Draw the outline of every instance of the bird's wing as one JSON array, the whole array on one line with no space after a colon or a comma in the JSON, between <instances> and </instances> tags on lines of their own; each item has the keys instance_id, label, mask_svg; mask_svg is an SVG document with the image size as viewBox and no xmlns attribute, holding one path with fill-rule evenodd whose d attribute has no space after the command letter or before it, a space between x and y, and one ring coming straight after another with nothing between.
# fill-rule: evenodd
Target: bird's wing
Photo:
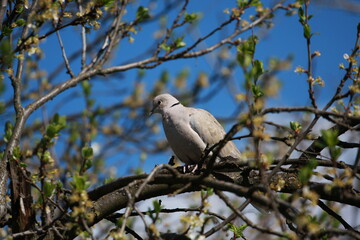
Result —
<instances>
[{"instance_id":1,"label":"bird's wing","mask_svg":"<svg viewBox=\"0 0 360 240\"><path fill-rule=\"evenodd\" d=\"M189 115L190 119L190 125L193 130L197 133L207 146L208 145L212 145L217 143L221 140L222 140L225 135L225 132L223 128L219 122L208 112L207 111L202 109L188 108L190 113Z\"/></svg>"},{"instance_id":2,"label":"bird's wing","mask_svg":"<svg viewBox=\"0 0 360 240\"><path fill-rule=\"evenodd\" d=\"M188 108L190 113L190 125L193 130L197 133L207 146L211 146L217 143L223 139L226 133L224 129L221 125L215 118L215 117L205 110L202 109ZM234 160L237 159L237 160L242 158L240 152L232 141L230 141L221 149L219 156L224 159Z\"/></svg>"}]
</instances>

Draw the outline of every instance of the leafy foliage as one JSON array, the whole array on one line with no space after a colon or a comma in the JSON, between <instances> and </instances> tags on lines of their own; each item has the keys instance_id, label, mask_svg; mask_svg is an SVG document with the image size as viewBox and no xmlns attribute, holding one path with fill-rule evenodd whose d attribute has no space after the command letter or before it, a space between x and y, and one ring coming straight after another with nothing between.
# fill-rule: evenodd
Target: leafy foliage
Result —
<instances>
[{"instance_id":1,"label":"leafy foliage","mask_svg":"<svg viewBox=\"0 0 360 240\"><path fill-rule=\"evenodd\" d=\"M3 126L0 154L0 239L63 239L84 238L125 239L131 235L137 239L212 239L234 238L251 239L255 236L283 239L322 239L342 237L359 238L358 222L350 222L341 215L344 208L360 208L358 192L359 164L359 129L360 105L359 59L360 23L344 39L355 38L355 45L347 46L338 70L327 67L325 75L315 77L314 68L319 72L328 53L313 48L313 42L321 46L321 36L313 39L315 27L322 32L319 16L310 15L317 6L308 0L276 1L273 5L269 1L253 0L219 1L209 9L206 2L169 0L165 1L123 1L105 0L73 1L4 1L0 13L0 122ZM168 146L157 117L147 118L153 96L170 91L185 105L207 107L210 103L220 110L234 109L226 116L216 116L228 131L223 141L207 148L210 157L216 154L215 147L231 140L240 147L243 159L204 159L203 165L193 172L185 172L177 160L168 162ZM268 55L267 40L273 39L274 27L287 21L297 20L292 33L303 37L301 45L286 41L286 49L303 49L306 63L291 70L293 61L300 59L291 52ZM259 214L257 218L248 218L249 203L274 214ZM297 92L293 97L286 91Z\"/></svg>"},{"instance_id":2,"label":"leafy foliage","mask_svg":"<svg viewBox=\"0 0 360 240\"><path fill-rule=\"evenodd\" d=\"M240 238L244 236L244 232L243 234L244 230L249 226L245 224L244 225L236 226L232 224L229 224L229 228L234 234L236 238Z\"/></svg>"}]
</instances>

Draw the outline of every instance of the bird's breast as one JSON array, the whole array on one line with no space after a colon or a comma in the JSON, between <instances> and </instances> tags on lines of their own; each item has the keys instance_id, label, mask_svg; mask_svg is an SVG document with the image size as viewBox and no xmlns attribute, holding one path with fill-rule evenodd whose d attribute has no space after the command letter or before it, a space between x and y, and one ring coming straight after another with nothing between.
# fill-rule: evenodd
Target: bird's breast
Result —
<instances>
[{"instance_id":1,"label":"bird's breast","mask_svg":"<svg viewBox=\"0 0 360 240\"><path fill-rule=\"evenodd\" d=\"M186 118L188 116L178 116L178 118L174 119L170 117L163 117L163 123L164 131L170 146L174 152L177 157L182 161L188 164L192 164L197 163L200 159L202 153L206 146L201 139L191 128L189 122Z\"/></svg>"}]
</instances>

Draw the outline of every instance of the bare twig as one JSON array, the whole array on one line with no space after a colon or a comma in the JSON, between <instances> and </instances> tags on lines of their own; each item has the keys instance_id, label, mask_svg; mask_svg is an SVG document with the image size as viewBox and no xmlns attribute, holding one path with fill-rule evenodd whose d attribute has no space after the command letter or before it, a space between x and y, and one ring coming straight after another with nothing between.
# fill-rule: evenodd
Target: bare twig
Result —
<instances>
[{"instance_id":1,"label":"bare twig","mask_svg":"<svg viewBox=\"0 0 360 240\"><path fill-rule=\"evenodd\" d=\"M227 224L229 223L238 217L238 214L236 213L232 213L232 214L221 222L221 223L214 227L209 230L203 234L206 237L208 237L215 233L222 228ZM243 211L247 205L251 202L248 198L238 209L239 212Z\"/></svg>"},{"instance_id":2,"label":"bare twig","mask_svg":"<svg viewBox=\"0 0 360 240\"><path fill-rule=\"evenodd\" d=\"M2 29L3 22L5 11L6 13L7 7L7 2L9 1L5 0L1 0L0 15L0 29Z\"/></svg>"},{"instance_id":3,"label":"bare twig","mask_svg":"<svg viewBox=\"0 0 360 240\"><path fill-rule=\"evenodd\" d=\"M98 52L98 54L93 59L91 63L87 68L88 69L92 68L96 65L101 66L107 61L112 50L115 47L116 43L120 41L124 36L119 37L119 33L120 27L122 23L121 20L126 10L125 9L128 3L128 1L126 0L125 1L121 1L121 5L120 8L118 8L116 12L117 14L116 18L114 18L111 29L107 34L102 47ZM132 22L129 27L130 29L130 26L135 24L135 22ZM85 69L82 70L85 71ZM128 30L123 30L126 31Z\"/></svg>"},{"instance_id":4,"label":"bare twig","mask_svg":"<svg viewBox=\"0 0 360 240\"><path fill-rule=\"evenodd\" d=\"M87 224L86 219L83 217L79 218L81 219L81 223L84 228L92 240L96 240L95 239L93 235L91 230Z\"/></svg>"},{"instance_id":5,"label":"bare twig","mask_svg":"<svg viewBox=\"0 0 360 240\"><path fill-rule=\"evenodd\" d=\"M306 40L307 50L307 57L308 65L307 74L308 80L307 78L308 84L308 89L309 97L311 101L313 107L316 109L318 108L316 103L315 96L314 92L313 85L314 80L312 70L312 60L313 58L311 52L311 40L312 34L309 29L309 36L305 36ZM303 23L304 27L305 28L305 26L309 26L309 8L310 0L306 0L304 6L305 4L305 22ZM305 29L304 29L304 30L305 33Z\"/></svg>"},{"instance_id":6,"label":"bare twig","mask_svg":"<svg viewBox=\"0 0 360 240\"><path fill-rule=\"evenodd\" d=\"M56 31L56 34L58 39L62 54L64 61L67 71L72 79L73 78L75 77L75 76L72 70L66 54L66 52L61 38L60 33L59 31Z\"/></svg>"},{"instance_id":7,"label":"bare twig","mask_svg":"<svg viewBox=\"0 0 360 240\"><path fill-rule=\"evenodd\" d=\"M345 117L350 120L359 121L360 124L360 117L348 115L349 116L344 116L344 114L334 112L330 112L325 110L316 109L309 107L270 107L272 108L267 108L262 111L260 115L264 115L269 113L273 113L292 112L310 112L316 114L314 115L329 116L333 116L339 118L345 118Z\"/></svg>"},{"instance_id":8,"label":"bare twig","mask_svg":"<svg viewBox=\"0 0 360 240\"><path fill-rule=\"evenodd\" d=\"M277 232L274 231L268 228L262 228L255 224L242 213L241 212L239 209L235 208L231 202L228 198L223 192L216 190L215 192L225 203L231 210L235 213L249 226L263 233L265 233L288 239L288 237L284 234Z\"/></svg>"},{"instance_id":9,"label":"bare twig","mask_svg":"<svg viewBox=\"0 0 360 240\"><path fill-rule=\"evenodd\" d=\"M82 42L81 65L81 70L83 70L84 69L86 65L86 61L87 45L86 31L85 26L82 25L81 28L81 36ZM79 11L82 15L83 13L82 1L78 0L78 5Z\"/></svg>"},{"instance_id":10,"label":"bare twig","mask_svg":"<svg viewBox=\"0 0 360 240\"><path fill-rule=\"evenodd\" d=\"M133 209L135 201L134 197L131 196L131 193L130 193L128 188L126 186L124 189L129 200L124 214L124 218L120 229L120 235L124 235L125 228L127 223L127 220L131 213Z\"/></svg>"},{"instance_id":11,"label":"bare twig","mask_svg":"<svg viewBox=\"0 0 360 240\"><path fill-rule=\"evenodd\" d=\"M339 215L326 205L323 201L319 200L318 202L319 208L320 206L323 210L336 219L347 229L351 231L353 231L359 234L360 234L360 233L355 230Z\"/></svg>"},{"instance_id":12,"label":"bare twig","mask_svg":"<svg viewBox=\"0 0 360 240\"><path fill-rule=\"evenodd\" d=\"M173 22L171 27L170 28L166 30L166 33L164 39L159 43L157 48L153 55L154 56L158 56L158 55L161 50L161 45L167 43L171 35L175 28L176 28L182 25L182 24L178 24L179 20L180 20L181 16L183 16L186 10L187 6L189 2L189 0L186 0L183 5L182 9L181 10L176 17ZM168 54L171 52L169 51L167 54ZM185 22L182 23L184 24Z\"/></svg>"}]
</instances>

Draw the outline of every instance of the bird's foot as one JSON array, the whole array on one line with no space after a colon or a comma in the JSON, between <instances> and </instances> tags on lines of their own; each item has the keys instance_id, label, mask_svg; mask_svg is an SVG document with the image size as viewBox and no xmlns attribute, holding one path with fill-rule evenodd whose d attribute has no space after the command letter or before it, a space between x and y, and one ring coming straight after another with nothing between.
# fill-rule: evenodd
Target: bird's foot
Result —
<instances>
[{"instance_id":1,"label":"bird's foot","mask_svg":"<svg viewBox=\"0 0 360 240\"><path fill-rule=\"evenodd\" d=\"M191 173L195 174L196 173L201 169L201 165L199 164L193 164L189 165L185 165L182 167L182 171L184 174L187 173Z\"/></svg>"}]
</instances>

